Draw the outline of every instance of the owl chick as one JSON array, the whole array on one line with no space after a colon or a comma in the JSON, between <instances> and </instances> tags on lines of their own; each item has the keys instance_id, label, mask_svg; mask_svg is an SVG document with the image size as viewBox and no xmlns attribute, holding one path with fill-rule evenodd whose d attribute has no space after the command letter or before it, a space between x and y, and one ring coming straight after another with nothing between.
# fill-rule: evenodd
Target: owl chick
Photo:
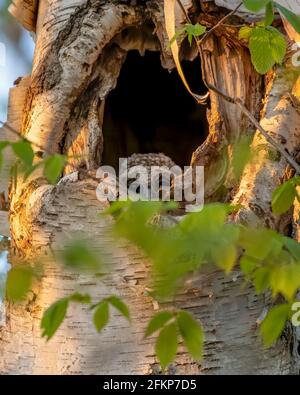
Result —
<instances>
[{"instance_id":1,"label":"owl chick","mask_svg":"<svg viewBox=\"0 0 300 395\"><path fill-rule=\"evenodd\" d=\"M160 188L165 177L170 184L170 173L168 170L172 168L175 164L171 158L162 153L149 153L147 154L134 154L127 158L127 170L128 178L126 174L127 184L127 189L131 186L133 182L139 180L139 182L145 182L144 186L146 188L147 194L151 187L151 168L154 166L165 169L159 173L158 191L162 191ZM102 198L105 194L104 200L113 201L117 199L119 195L119 190L121 186L124 191L124 185L120 182L120 178L114 175L108 177L103 175L107 172L102 173L98 173L98 177L101 181L101 187L98 191L98 199L102 201ZM134 174L130 174L130 171L136 166L142 166L146 171L146 177L145 181L140 178L139 169L137 169L137 174L134 170ZM115 184L119 184L117 189ZM140 183L137 188L140 189ZM138 189L136 192L139 193Z\"/></svg>"},{"instance_id":2,"label":"owl chick","mask_svg":"<svg viewBox=\"0 0 300 395\"><path fill-rule=\"evenodd\" d=\"M166 167L169 169L176 165L173 160L169 157L162 153L149 153L145 154L134 154L130 156L127 160L127 166L128 170L133 167L136 166L142 166L147 169L148 177L148 186L150 186L151 174L151 167L153 166ZM129 179L129 184L131 183Z\"/></svg>"}]
</instances>

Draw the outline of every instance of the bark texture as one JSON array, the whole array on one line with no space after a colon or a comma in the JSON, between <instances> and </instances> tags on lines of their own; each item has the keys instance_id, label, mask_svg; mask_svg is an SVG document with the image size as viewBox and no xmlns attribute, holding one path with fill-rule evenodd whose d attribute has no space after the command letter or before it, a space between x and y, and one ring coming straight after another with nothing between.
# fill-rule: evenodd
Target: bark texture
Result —
<instances>
[{"instance_id":1,"label":"bark texture","mask_svg":"<svg viewBox=\"0 0 300 395\"><path fill-rule=\"evenodd\" d=\"M22 133L35 142L54 152L85 155L85 160L74 160L57 186L50 186L38 173L26 182L19 180L11 196L10 215L14 255L29 260L38 255L45 256L44 277L34 288L29 301L20 305L7 305L6 325L0 331L0 372L11 374L21 373L32 374L110 374L159 373L159 367L154 356L153 339L143 340L146 323L159 306L147 294L149 264L134 247L120 244L114 248L110 274L98 283L94 276L66 272L51 260L49 249L60 249L70 237L78 236L99 241L99 246L111 247L112 241L109 232L109 224L96 216L104 207L96 200L96 183L82 174L81 167L87 168L92 174L101 161L101 152L103 148L102 125L105 98L117 83L117 79L128 50L135 49L161 50L162 66L171 69L174 65L168 49L161 1L113 1L91 0L69 1L50 0L46 3L40 2L36 23L30 26L37 34L35 58L30 83L27 90L25 105L17 106L16 113L22 108ZM200 363L192 362L185 352L180 353L175 364L170 367L170 373L203 374L289 374L296 366L289 350L290 339L282 339L272 349L264 350L258 337L256 323L262 315L268 300L255 296L252 287L243 287L240 273L235 271L227 277L219 271L208 270L194 278L187 289L179 295L173 303L175 307L189 309L204 325L206 336L204 360ZM248 51L238 43L236 38L237 28L219 29L207 41L203 54L204 59L203 70L208 81L229 94L240 98L254 115L259 119L262 104L264 81L255 72L250 62ZM224 181L230 164L228 148L245 130L251 132L253 128L237 107L224 101L211 92L211 105L208 113L210 133L206 142L195 150L191 164L205 164L207 200L211 199ZM91 322L90 312L78 306L72 306L65 322L55 337L47 344L40 336L40 320L44 310L57 299L70 294L77 290L89 292L96 300L112 294L121 295L131 308L133 319L132 328L117 314L101 335L96 334ZM238 220L256 225L266 225L278 228L280 221L270 215L270 196L272 187L278 183L285 174L286 164L283 159L275 160L266 159L269 149L257 134L254 144L262 146L262 161L255 167L246 169L234 200L243 203L246 209L238 214ZM293 70L279 69L267 79L262 122L278 138L285 137L287 149L292 153L296 152L299 139L297 126L299 114L291 103L289 94L295 82ZM198 18L209 26L215 20L204 3L184 1L186 9L198 10ZM149 39L144 28L152 21L156 28L156 35ZM178 8L178 26L185 21ZM30 11L36 10L35 2L28 2ZM190 52L186 56L191 59L196 55ZM271 222L264 224L265 215ZM233 187L228 180L228 189Z\"/></svg>"}]
</instances>

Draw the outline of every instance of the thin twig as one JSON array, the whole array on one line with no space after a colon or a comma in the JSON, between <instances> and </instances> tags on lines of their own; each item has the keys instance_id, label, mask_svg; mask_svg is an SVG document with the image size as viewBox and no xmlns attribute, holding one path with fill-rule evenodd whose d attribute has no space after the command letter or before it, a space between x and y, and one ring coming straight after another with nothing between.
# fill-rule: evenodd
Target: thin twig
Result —
<instances>
[{"instance_id":1,"label":"thin twig","mask_svg":"<svg viewBox=\"0 0 300 395\"><path fill-rule=\"evenodd\" d=\"M300 167L298 164L290 154L283 148L281 144L277 143L268 133L248 110L244 105L240 99L235 99L235 103L248 118L253 124L257 129L273 147L277 150L296 171L299 176L300 174Z\"/></svg>"},{"instance_id":2,"label":"thin twig","mask_svg":"<svg viewBox=\"0 0 300 395\"><path fill-rule=\"evenodd\" d=\"M236 8L227 14L216 23L218 24L214 25L210 30L209 29L206 33L199 41L199 45L203 44L203 43L213 31L214 31L221 25L231 16L235 14L243 4L243 2L240 2Z\"/></svg>"},{"instance_id":3,"label":"thin twig","mask_svg":"<svg viewBox=\"0 0 300 395\"><path fill-rule=\"evenodd\" d=\"M189 16L182 3L180 0L176 0L177 2L177 3L181 9L188 23L192 24L192 22L190 18L189 17Z\"/></svg>"}]
</instances>

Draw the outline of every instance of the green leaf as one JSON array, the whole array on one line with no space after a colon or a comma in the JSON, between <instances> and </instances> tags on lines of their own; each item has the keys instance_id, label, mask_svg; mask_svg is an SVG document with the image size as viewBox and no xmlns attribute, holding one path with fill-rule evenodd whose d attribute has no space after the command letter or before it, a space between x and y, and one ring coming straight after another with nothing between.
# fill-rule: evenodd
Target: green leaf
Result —
<instances>
[{"instance_id":1,"label":"green leaf","mask_svg":"<svg viewBox=\"0 0 300 395\"><path fill-rule=\"evenodd\" d=\"M288 300L290 301L294 298L297 291L300 286L300 264L290 263L284 262L284 256L279 260L285 264L277 265L270 270L270 282L274 297L275 296L280 293ZM290 257L287 253L286 259L287 261ZM281 255L282 257L284 252L282 252Z\"/></svg>"},{"instance_id":2,"label":"green leaf","mask_svg":"<svg viewBox=\"0 0 300 395\"><path fill-rule=\"evenodd\" d=\"M83 271L97 271L101 270L103 263L101 257L94 251L93 247L88 245L84 241L75 240L72 244L65 247L61 255L64 265Z\"/></svg>"},{"instance_id":3,"label":"green leaf","mask_svg":"<svg viewBox=\"0 0 300 395\"><path fill-rule=\"evenodd\" d=\"M202 358L203 350L203 346L204 340L203 331L201 326L189 313L181 310L178 314L177 321L180 333L183 339L185 345L188 351L194 359L199 360Z\"/></svg>"},{"instance_id":4,"label":"green leaf","mask_svg":"<svg viewBox=\"0 0 300 395\"><path fill-rule=\"evenodd\" d=\"M171 323L163 328L160 333L157 339L155 348L156 354L163 369L165 369L174 359L176 355L178 346L177 327L175 323Z\"/></svg>"},{"instance_id":5,"label":"green leaf","mask_svg":"<svg viewBox=\"0 0 300 395\"><path fill-rule=\"evenodd\" d=\"M296 241L289 237L283 237L283 241L285 246L287 249L292 255L296 261L300 262L300 244Z\"/></svg>"},{"instance_id":6,"label":"green leaf","mask_svg":"<svg viewBox=\"0 0 300 395\"><path fill-rule=\"evenodd\" d=\"M241 40L243 39L248 41L250 39L251 33L253 29L253 27L247 26L243 26L239 31L239 39Z\"/></svg>"},{"instance_id":7,"label":"green leaf","mask_svg":"<svg viewBox=\"0 0 300 395\"><path fill-rule=\"evenodd\" d=\"M130 201L124 200L126 201L118 200L116 201L111 203L109 207L107 208L102 212L100 214L105 216L106 215L116 215L122 213L122 211L127 209L130 204Z\"/></svg>"},{"instance_id":8,"label":"green leaf","mask_svg":"<svg viewBox=\"0 0 300 395\"><path fill-rule=\"evenodd\" d=\"M8 141L0 141L0 170L2 169L3 159L3 155L2 151L8 146L10 145L10 142Z\"/></svg>"},{"instance_id":9,"label":"green leaf","mask_svg":"<svg viewBox=\"0 0 300 395\"><path fill-rule=\"evenodd\" d=\"M270 285L270 269L266 267L261 267L255 271L253 277L253 281L257 294L260 294L266 290Z\"/></svg>"},{"instance_id":10,"label":"green leaf","mask_svg":"<svg viewBox=\"0 0 300 395\"><path fill-rule=\"evenodd\" d=\"M257 262L256 260L252 258L247 256L243 256L240 261L240 266L242 271L246 276L252 273L256 267L257 266Z\"/></svg>"},{"instance_id":11,"label":"green leaf","mask_svg":"<svg viewBox=\"0 0 300 395\"><path fill-rule=\"evenodd\" d=\"M3 159L3 152L2 152L6 147L10 145L9 141L0 141L0 170L2 169Z\"/></svg>"},{"instance_id":12,"label":"green leaf","mask_svg":"<svg viewBox=\"0 0 300 395\"><path fill-rule=\"evenodd\" d=\"M289 210L293 203L296 196L296 190L292 180L289 180L275 189L273 192L272 197L272 211L276 214L282 214Z\"/></svg>"},{"instance_id":13,"label":"green leaf","mask_svg":"<svg viewBox=\"0 0 300 395\"><path fill-rule=\"evenodd\" d=\"M91 296L88 294L73 293L69 298L69 300L75 302L85 304L90 304L91 302Z\"/></svg>"},{"instance_id":14,"label":"green leaf","mask_svg":"<svg viewBox=\"0 0 300 395\"><path fill-rule=\"evenodd\" d=\"M112 296L111 296L107 299L110 304L116 309L129 321L130 321L130 315L129 310L126 304L118 297L114 295Z\"/></svg>"},{"instance_id":15,"label":"green leaf","mask_svg":"<svg viewBox=\"0 0 300 395\"><path fill-rule=\"evenodd\" d=\"M15 164L11 166L10 170L10 174L14 188L16 188L17 184L18 172L19 167L17 161Z\"/></svg>"},{"instance_id":16,"label":"green leaf","mask_svg":"<svg viewBox=\"0 0 300 395\"><path fill-rule=\"evenodd\" d=\"M273 23L274 19L274 12L273 3L270 1L266 6L266 11L265 20L264 22L265 26L269 26Z\"/></svg>"},{"instance_id":17,"label":"green leaf","mask_svg":"<svg viewBox=\"0 0 300 395\"><path fill-rule=\"evenodd\" d=\"M186 24L185 29L187 34L193 37L197 37L200 36L206 32L206 27L198 23L194 24Z\"/></svg>"},{"instance_id":18,"label":"green leaf","mask_svg":"<svg viewBox=\"0 0 300 395\"><path fill-rule=\"evenodd\" d=\"M294 185L299 186L300 186L300 177L299 176L295 176L290 180L293 181Z\"/></svg>"},{"instance_id":19,"label":"green leaf","mask_svg":"<svg viewBox=\"0 0 300 395\"><path fill-rule=\"evenodd\" d=\"M264 8L270 1L271 0L243 0L243 3L245 7L249 10L253 12L258 12Z\"/></svg>"},{"instance_id":20,"label":"green leaf","mask_svg":"<svg viewBox=\"0 0 300 395\"><path fill-rule=\"evenodd\" d=\"M237 252L235 246L229 244L218 248L217 248L212 251L212 255L214 260L218 267L219 267L224 270L226 274L230 273L232 270L237 259Z\"/></svg>"},{"instance_id":21,"label":"green leaf","mask_svg":"<svg viewBox=\"0 0 300 395\"><path fill-rule=\"evenodd\" d=\"M62 155L56 154L55 155L48 157L45 161L44 170L44 174L45 176L51 184L55 184L58 180L62 173L66 158Z\"/></svg>"},{"instance_id":22,"label":"green leaf","mask_svg":"<svg viewBox=\"0 0 300 395\"><path fill-rule=\"evenodd\" d=\"M3 151L6 147L10 145L10 142L8 141L0 141L0 151Z\"/></svg>"},{"instance_id":23,"label":"green leaf","mask_svg":"<svg viewBox=\"0 0 300 395\"><path fill-rule=\"evenodd\" d=\"M273 67L275 63L282 63L286 50L286 44L284 36L277 30L271 27L255 27L252 31L250 37L249 43L249 47L251 55L251 59L254 66L258 73L263 74L267 72Z\"/></svg>"},{"instance_id":24,"label":"green leaf","mask_svg":"<svg viewBox=\"0 0 300 395\"><path fill-rule=\"evenodd\" d=\"M259 260L263 260L267 258L271 251L275 249L277 250L281 248L283 244L283 241L280 235L279 235L274 231L267 229L258 229L248 228L242 227L241 230L239 244L241 247L245 249L245 255L252 258Z\"/></svg>"},{"instance_id":25,"label":"green leaf","mask_svg":"<svg viewBox=\"0 0 300 395\"><path fill-rule=\"evenodd\" d=\"M13 150L17 157L22 160L23 163L27 166L31 166L33 161L34 155L34 153L30 143L26 141L19 141L11 144Z\"/></svg>"},{"instance_id":26,"label":"green leaf","mask_svg":"<svg viewBox=\"0 0 300 395\"><path fill-rule=\"evenodd\" d=\"M24 175L22 176L24 176L23 180L26 181L31 174L37 169L42 166L43 166L43 162L38 162L31 166L28 166L26 170L24 171Z\"/></svg>"},{"instance_id":27,"label":"green leaf","mask_svg":"<svg viewBox=\"0 0 300 395\"><path fill-rule=\"evenodd\" d=\"M180 221L179 227L187 231L193 232L193 230L201 231L205 231L206 235L211 234L219 233L222 226L225 222L228 212L229 206L227 205L217 203L213 203L204 206L203 210L199 212L191 213L185 216L181 222Z\"/></svg>"},{"instance_id":28,"label":"green leaf","mask_svg":"<svg viewBox=\"0 0 300 395\"><path fill-rule=\"evenodd\" d=\"M178 38L182 35L184 35L185 37L186 33L186 29L184 28L176 32L170 41L168 47L170 47L177 39Z\"/></svg>"},{"instance_id":29,"label":"green leaf","mask_svg":"<svg viewBox=\"0 0 300 395\"><path fill-rule=\"evenodd\" d=\"M275 28L271 26L270 26L266 28L271 34L269 39L270 41L271 50L272 56L276 63L281 64L283 61L287 48L287 43L285 38L283 34L282 34Z\"/></svg>"},{"instance_id":30,"label":"green leaf","mask_svg":"<svg viewBox=\"0 0 300 395\"><path fill-rule=\"evenodd\" d=\"M34 274L33 268L26 266L14 266L8 273L7 281L6 286L6 290L7 298L15 302L23 300L30 289L31 288Z\"/></svg>"},{"instance_id":31,"label":"green leaf","mask_svg":"<svg viewBox=\"0 0 300 395\"><path fill-rule=\"evenodd\" d=\"M270 346L278 339L282 332L289 317L291 308L289 304L282 304L272 308L268 313L261 325L260 332L263 338L265 346L268 347Z\"/></svg>"},{"instance_id":32,"label":"green leaf","mask_svg":"<svg viewBox=\"0 0 300 395\"><path fill-rule=\"evenodd\" d=\"M292 26L295 30L296 32L300 34L300 17L283 6L277 3L277 2L273 2L276 7L284 16Z\"/></svg>"},{"instance_id":33,"label":"green leaf","mask_svg":"<svg viewBox=\"0 0 300 395\"><path fill-rule=\"evenodd\" d=\"M237 179L240 178L243 172L245 167L250 160L252 159L253 155L252 151L251 150L252 136L242 136L240 140L241 141L239 141L233 145L232 154L232 166L234 175Z\"/></svg>"},{"instance_id":34,"label":"green leaf","mask_svg":"<svg viewBox=\"0 0 300 395\"><path fill-rule=\"evenodd\" d=\"M161 328L174 317L174 314L170 312L166 311L162 311L162 312L157 313L150 321L148 325L145 333L145 337L147 337L151 335Z\"/></svg>"},{"instance_id":35,"label":"green leaf","mask_svg":"<svg viewBox=\"0 0 300 395\"><path fill-rule=\"evenodd\" d=\"M256 27L252 30L249 41L249 47L251 55L251 59L253 64L255 68L258 73L264 74L272 68L275 62L271 55L271 49L269 39L269 35L265 33L265 30Z\"/></svg>"},{"instance_id":36,"label":"green leaf","mask_svg":"<svg viewBox=\"0 0 300 395\"><path fill-rule=\"evenodd\" d=\"M95 328L99 332L106 326L109 320L109 305L107 301L105 300L98 304L94 314L93 320Z\"/></svg>"},{"instance_id":37,"label":"green leaf","mask_svg":"<svg viewBox=\"0 0 300 395\"><path fill-rule=\"evenodd\" d=\"M52 338L62 323L66 315L69 303L69 298L64 298L59 300L53 304L44 312L43 317L41 323L41 327L43 331L42 333L42 337L46 337L48 342Z\"/></svg>"},{"instance_id":38,"label":"green leaf","mask_svg":"<svg viewBox=\"0 0 300 395\"><path fill-rule=\"evenodd\" d=\"M10 142L8 141L0 141L0 170L2 169L3 161L3 153L4 149L10 145Z\"/></svg>"}]
</instances>

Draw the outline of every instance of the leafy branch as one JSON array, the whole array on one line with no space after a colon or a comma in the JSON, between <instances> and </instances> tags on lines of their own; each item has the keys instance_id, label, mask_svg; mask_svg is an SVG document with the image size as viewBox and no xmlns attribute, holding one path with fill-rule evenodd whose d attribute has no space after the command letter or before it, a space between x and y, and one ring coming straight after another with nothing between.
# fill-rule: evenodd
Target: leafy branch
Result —
<instances>
[{"instance_id":1,"label":"leafy branch","mask_svg":"<svg viewBox=\"0 0 300 395\"><path fill-rule=\"evenodd\" d=\"M116 240L125 239L139 247L149 259L152 264L152 273L151 296L160 302L171 299L184 285L186 280L205 265L213 263L227 274L231 273L238 262L246 282L252 282L258 295L270 289L275 301L278 296L285 298L286 302L271 308L260 327L260 331L266 346L273 344L281 334L287 320L291 318L292 306L300 285L300 247L297 242L269 229L254 229L235 224L228 223L228 217L236 208L226 204L207 204L202 211L188 214L180 222L167 229L154 224L152 218L167 211L171 206L162 202L126 202L114 202L104 215L114 215L113 230ZM187 311L161 311L150 320L145 331L145 338L158 333L155 350L162 367L166 368L175 358L179 343L182 342L192 357L197 360L202 358L204 337L202 326ZM110 308L114 308L130 322L130 314L127 306L120 298L114 295L105 298L95 304L91 302L91 297L85 294L75 293L56 302L45 311L41 324L43 335L49 340L53 337L65 318L70 302L85 304L93 313L93 322L97 331L101 331L109 322ZM99 271L102 265L102 257L96 266L95 257L91 257L91 250L82 247L78 248L76 242L61 254L66 266L83 270L85 262L90 269ZM17 280L9 283L18 284Z\"/></svg>"},{"instance_id":2,"label":"leafy branch","mask_svg":"<svg viewBox=\"0 0 300 395\"><path fill-rule=\"evenodd\" d=\"M21 166L15 166L16 171L21 170L24 175L24 179L26 179L38 168L43 167L43 174L51 184L55 184L59 178L67 161L66 156L50 151L36 143L29 140L7 123L0 121L1 124L20 139L16 142L8 141L0 141L0 166L3 161L3 152L6 148L11 147L15 155L20 161ZM45 152L48 156L42 159L38 153L38 161L34 162L35 154L33 147L38 148L43 153Z\"/></svg>"},{"instance_id":3,"label":"leafy branch","mask_svg":"<svg viewBox=\"0 0 300 395\"><path fill-rule=\"evenodd\" d=\"M178 345L180 336L187 350L195 360L201 360L203 351L204 338L202 326L196 321L190 313L181 310L176 312L167 311L163 311L156 314L149 322L145 333L145 337L149 337L155 333L159 332L156 342L155 348L157 356L163 369L165 369L174 359L177 353Z\"/></svg>"},{"instance_id":4,"label":"leafy branch","mask_svg":"<svg viewBox=\"0 0 300 395\"><path fill-rule=\"evenodd\" d=\"M96 304L92 304L90 295L86 294L75 293L70 296L60 299L50 306L44 313L41 323L42 333L42 337L46 337L48 342L55 334L65 319L70 302L78 303L90 306L91 310L95 309L93 320L95 328L99 332L109 323L109 305L114 308L130 322L130 314L127 306L118 296L113 295L103 299Z\"/></svg>"},{"instance_id":5,"label":"leafy branch","mask_svg":"<svg viewBox=\"0 0 300 395\"><path fill-rule=\"evenodd\" d=\"M37 143L32 141L15 129L8 123L0 120L0 124L10 132L20 139L18 142L6 141L0 141L0 167L3 161L3 150L10 146L13 150L13 151L22 164L21 169L17 166L13 167L12 175L17 176L19 169L24 175L25 181L36 169L43 167L43 174L51 184L56 184L60 177L66 164L73 168L73 165L70 161L71 158L61 154L56 153ZM98 179L85 169L81 169L81 172L88 178L98 183L100 179ZM38 157L38 161L34 162L35 155ZM35 154L35 152L33 148L37 148L39 151ZM48 155L44 159L44 153Z\"/></svg>"},{"instance_id":6,"label":"leafy branch","mask_svg":"<svg viewBox=\"0 0 300 395\"><path fill-rule=\"evenodd\" d=\"M255 0L244 0L244 4L251 12L258 12L265 8L265 17L263 21L258 23L254 26L248 26L241 28L239 35L240 39L244 39L249 42L249 48L252 62L255 68L260 74L264 74L270 70L276 63L281 64L282 63L287 50L287 44L284 35L277 29L271 26L274 20L275 15L274 14L277 9L287 20L295 30L296 32L300 34L300 18L286 8L274 1L270 0L263 0L259 1Z\"/></svg>"},{"instance_id":7,"label":"leafy branch","mask_svg":"<svg viewBox=\"0 0 300 395\"><path fill-rule=\"evenodd\" d=\"M166 207L160 202L122 202L122 205L112 205L107 214L114 213L115 221L114 230L116 238L126 239L140 248L153 264L153 273L152 296L159 301L167 300L178 292L184 285L186 280L205 265L213 263L227 274L231 272L238 263L246 281L254 285L257 295L270 290L275 301L279 297L283 298L288 302L283 304L290 306L289 315L300 284L300 248L299 243L272 230L263 228L255 229L235 224L228 223L228 216L236 208L223 204L209 204L200 212L187 214L178 224L166 229L151 225L151 217L157 213L163 213ZM288 314L282 315L278 322L271 322L275 307L270 310L260 330L266 345L271 345L280 335L289 316ZM149 323L146 333L147 337L168 324L174 324L174 317L169 313L162 312ZM172 353L165 355L167 360L174 354L177 332L173 326L168 329L169 336L173 336ZM289 310L282 307L281 312ZM163 364L167 362L162 356Z\"/></svg>"}]
</instances>

